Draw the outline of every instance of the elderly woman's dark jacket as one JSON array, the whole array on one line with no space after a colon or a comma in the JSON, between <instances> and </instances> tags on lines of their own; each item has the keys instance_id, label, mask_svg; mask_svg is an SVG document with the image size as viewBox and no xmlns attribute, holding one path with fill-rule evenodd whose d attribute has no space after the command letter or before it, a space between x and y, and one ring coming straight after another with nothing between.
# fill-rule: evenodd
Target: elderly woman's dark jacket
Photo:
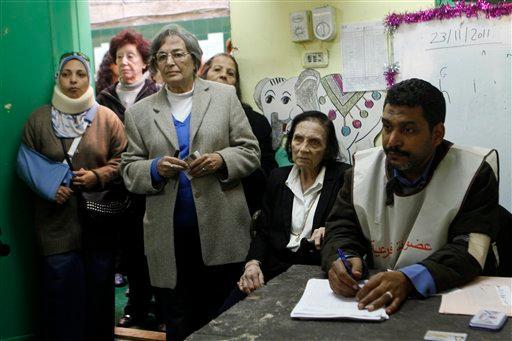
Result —
<instances>
[{"instance_id":1,"label":"elderly woman's dark jacket","mask_svg":"<svg viewBox=\"0 0 512 341\"><path fill-rule=\"evenodd\" d=\"M119 82L116 83L101 91L97 98L98 103L107 107L115 113L124 124L124 116L127 108L122 104L116 90L116 88ZM158 85L153 81L149 79L146 79L143 86L135 98L135 103L159 91ZM131 210L135 212L140 217L139 219L141 222L145 209L144 196L130 193L132 199ZM131 222L137 224L138 220ZM131 217L127 218L131 220Z\"/></svg>"},{"instance_id":2,"label":"elderly woman's dark jacket","mask_svg":"<svg viewBox=\"0 0 512 341\"><path fill-rule=\"evenodd\" d=\"M294 197L293 193L285 183L291 170L292 166L273 169L268 180L263 202L262 213L256 225L256 235L252 241L246 261L255 259L261 262L261 266L266 281L281 273L294 264L320 264L320 253L309 243L303 238L300 248L295 252L290 251L286 247L290 239L293 203ZM320 227L325 227L325 223L344 180L344 172L352 166L338 161L327 165L323 185L313 221L313 231Z\"/></svg>"},{"instance_id":3,"label":"elderly woman's dark jacket","mask_svg":"<svg viewBox=\"0 0 512 341\"><path fill-rule=\"evenodd\" d=\"M267 178L272 170L278 166L274 158L274 151L272 150L271 127L267 119L262 115L252 109L249 105L242 103L242 106L247 117L252 130L258 142L261 152L261 167L259 168L250 175L242 180L247 202L251 215L261 208L264 192L263 190L266 186Z\"/></svg>"},{"instance_id":4,"label":"elderly woman's dark jacket","mask_svg":"<svg viewBox=\"0 0 512 341\"><path fill-rule=\"evenodd\" d=\"M97 102L102 105L106 106L116 113L123 123L124 121L124 114L126 110L124 106L121 102L116 92L116 87L118 83L117 81L116 83L101 91L101 93L97 97ZM151 95L155 93L159 90L158 85L150 79L146 79L142 88L136 96L135 103L142 99Z\"/></svg>"}]
</instances>

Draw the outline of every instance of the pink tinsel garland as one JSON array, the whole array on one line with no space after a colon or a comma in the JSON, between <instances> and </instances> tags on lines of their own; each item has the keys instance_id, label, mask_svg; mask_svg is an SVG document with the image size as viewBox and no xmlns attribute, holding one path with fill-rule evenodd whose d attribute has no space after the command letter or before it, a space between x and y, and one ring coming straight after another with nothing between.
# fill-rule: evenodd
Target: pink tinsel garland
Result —
<instances>
[{"instance_id":1,"label":"pink tinsel garland","mask_svg":"<svg viewBox=\"0 0 512 341\"><path fill-rule=\"evenodd\" d=\"M387 87L388 89L395 84L395 79L398 73L399 69L398 63L394 63L385 67L384 75L386 80Z\"/></svg>"},{"instance_id":2,"label":"pink tinsel garland","mask_svg":"<svg viewBox=\"0 0 512 341\"><path fill-rule=\"evenodd\" d=\"M391 32L397 29L401 24L407 24L424 22L436 19L450 19L456 17L460 17L464 15L469 18L478 16L479 11L484 12L487 18L494 18L512 14L512 3L508 3L490 4L483 0L477 0L477 2L467 4L463 1L455 2L455 6L443 5L437 8L425 10L414 13L392 13L387 16L384 21L385 27Z\"/></svg>"}]
</instances>

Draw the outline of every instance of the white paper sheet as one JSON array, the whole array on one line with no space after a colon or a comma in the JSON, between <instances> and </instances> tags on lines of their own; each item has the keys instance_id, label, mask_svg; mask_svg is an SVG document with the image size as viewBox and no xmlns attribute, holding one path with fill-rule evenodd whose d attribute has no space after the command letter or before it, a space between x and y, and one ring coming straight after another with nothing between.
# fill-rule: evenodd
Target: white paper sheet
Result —
<instances>
[{"instance_id":1,"label":"white paper sheet","mask_svg":"<svg viewBox=\"0 0 512 341\"><path fill-rule=\"evenodd\" d=\"M216 33L208 33L208 40L199 40L199 44L203 52L202 62L206 62L210 58L216 54L224 52L224 37L222 32L218 32Z\"/></svg>"},{"instance_id":2,"label":"white paper sheet","mask_svg":"<svg viewBox=\"0 0 512 341\"><path fill-rule=\"evenodd\" d=\"M502 312L512 317L511 294L512 278L498 277L492 277L480 276L472 282L457 290L443 295L439 311L440 313L451 314L474 315L480 310L484 309Z\"/></svg>"},{"instance_id":3,"label":"white paper sheet","mask_svg":"<svg viewBox=\"0 0 512 341\"><path fill-rule=\"evenodd\" d=\"M339 318L363 320L384 320L389 318L384 309L379 309L372 312L365 310L358 310L356 298L345 298L334 294L329 285L328 280L324 279L309 279L303 295L291 313L291 318L310 319L335 319Z\"/></svg>"},{"instance_id":4,"label":"white paper sheet","mask_svg":"<svg viewBox=\"0 0 512 341\"><path fill-rule=\"evenodd\" d=\"M382 90L386 89L386 81L383 74L384 70L384 66L388 63L387 37L383 26L381 22L376 22L372 23L359 23L342 25L341 34L342 63L343 67L342 71L344 92L364 91L375 90Z\"/></svg>"}]
</instances>

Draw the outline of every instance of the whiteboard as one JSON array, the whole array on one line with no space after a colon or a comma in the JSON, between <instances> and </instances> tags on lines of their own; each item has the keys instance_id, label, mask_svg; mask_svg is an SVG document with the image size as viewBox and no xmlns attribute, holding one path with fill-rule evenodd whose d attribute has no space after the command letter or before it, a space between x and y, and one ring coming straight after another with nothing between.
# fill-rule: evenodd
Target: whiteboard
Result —
<instances>
[{"instance_id":1,"label":"whiteboard","mask_svg":"<svg viewBox=\"0 0 512 341\"><path fill-rule=\"evenodd\" d=\"M399 63L399 80L411 78L420 78L428 81L443 91L447 104L446 125L446 139L457 144L478 146L497 149L500 157L500 204L511 210L512 206L511 200L512 184L511 180L512 128L512 90L511 85L512 71L511 67L512 61L511 37L512 25L510 16L488 19L482 14L480 18L457 18L402 25L395 31L393 39L394 60Z\"/></svg>"}]
</instances>

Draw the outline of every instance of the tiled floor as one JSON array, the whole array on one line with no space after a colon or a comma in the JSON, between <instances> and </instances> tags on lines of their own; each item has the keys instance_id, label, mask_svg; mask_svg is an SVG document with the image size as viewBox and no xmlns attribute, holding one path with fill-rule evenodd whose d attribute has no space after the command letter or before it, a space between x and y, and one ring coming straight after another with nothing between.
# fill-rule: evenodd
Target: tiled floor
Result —
<instances>
[{"instance_id":1,"label":"tiled floor","mask_svg":"<svg viewBox=\"0 0 512 341\"><path fill-rule=\"evenodd\" d=\"M125 294L128 286L124 286L126 287L115 288L115 322L117 323L124 314L124 307L128 299ZM134 327L147 330L152 330L157 331L157 323L155 319L153 314L150 314L145 322L139 326Z\"/></svg>"},{"instance_id":2,"label":"tiled floor","mask_svg":"<svg viewBox=\"0 0 512 341\"><path fill-rule=\"evenodd\" d=\"M123 315L123 309L127 301L127 297L125 295L126 290L128 286L124 286L126 287L115 288L115 318L116 324Z\"/></svg>"}]
</instances>

